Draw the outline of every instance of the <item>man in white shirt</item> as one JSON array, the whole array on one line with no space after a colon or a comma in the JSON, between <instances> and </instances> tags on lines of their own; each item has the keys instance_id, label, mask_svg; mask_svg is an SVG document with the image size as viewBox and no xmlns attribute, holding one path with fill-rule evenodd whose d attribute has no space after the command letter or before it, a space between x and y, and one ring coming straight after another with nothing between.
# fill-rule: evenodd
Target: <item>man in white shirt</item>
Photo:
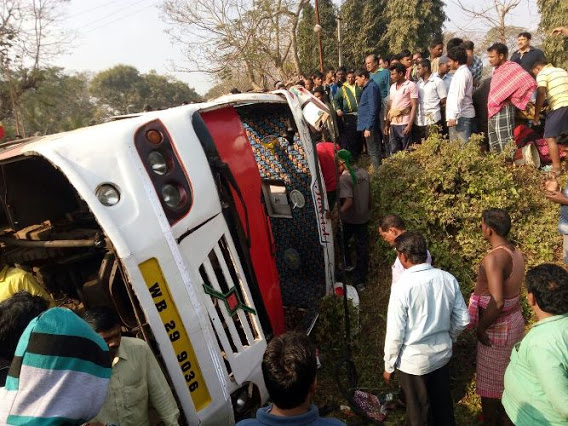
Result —
<instances>
[{"instance_id":1,"label":"man in white shirt","mask_svg":"<svg viewBox=\"0 0 568 426\"><path fill-rule=\"evenodd\" d=\"M378 232L382 239L387 242L394 250L396 238L400 235L406 232L406 227L405 223L401 217L394 214L390 214L380 219ZM397 256L392 266L392 285L395 285L401 275L405 270ZM428 250L426 263L430 264L432 263L432 259L429 251Z\"/></svg>"},{"instance_id":2,"label":"man in white shirt","mask_svg":"<svg viewBox=\"0 0 568 426\"><path fill-rule=\"evenodd\" d=\"M447 95L446 89L442 80L432 74L430 60L424 59L418 62L417 69L417 74L419 78L417 83L418 91L418 107L413 129L413 141L418 144L424 139L428 137L432 126L440 126L442 118L441 107L445 104Z\"/></svg>"},{"instance_id":3,"label":"man in white shirt","mask_svg":"<svg viewBox=\"0 0 568 426\"><path fill-rule=\"evenodd\" d=\"M469 322L470 318L457 279L447 272L435 268L425 263L427 258L427 248L425 240L419 233L409 231L396 238L395 245L398 258L406 270L392 289L388 307L387 326L384 351L385 370L383 374L385 381L389 383L396 368L399 373L399 381L406 398L407 424L412 426L429 424L442 425L455 425L452 400L450 392L449 363L452 353L452 345Z\"/></svg>"},{"instance_id":4,"label":"man in white shirt","mask_svg":"<svg viewBox=\"0 0 568 426\"><path fill-rule=\"evenodd\" d=\"M449 63L450 69L455 71L450 86L446 102L446 118L450 140L460 140L464 142L468 141L472 133L475 115L475 111L472 98L473 88L473 77L467 65L467 54L464 46L457 46L450 49L447 55L449 59Z\"/></svg>"}]
</instances>

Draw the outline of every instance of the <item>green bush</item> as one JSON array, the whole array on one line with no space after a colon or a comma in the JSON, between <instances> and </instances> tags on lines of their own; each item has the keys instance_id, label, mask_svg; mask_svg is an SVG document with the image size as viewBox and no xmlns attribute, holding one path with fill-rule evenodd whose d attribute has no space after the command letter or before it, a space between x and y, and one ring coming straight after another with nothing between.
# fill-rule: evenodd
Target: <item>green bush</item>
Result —
<instances>
[{"instance_id":1,"label":"green bush","mask_svg":"<svg viewBox=\"0 0 568 426\"><path fill-rule=\"evenodd\" d=\"M479 139L474 139L467 145L452 143L434 134L415 150L398 154L388 159L372 178L372 189L374 204L374 213L379 217L392 213L399 214L406 221L408 229L420 231L426 238L436 266L453 273L459 281L465 295L473 288L479 263L489 248L481 234L481 214L484 209L494 207L506 209L511 214L513 225L510 238L522 249L528 267L545 262L555 261L561 240L557 233L558 206L545 199L540 188L542 175L537 169L515 166L506 160L506 155L481 152ZM376 244L372 256L375 265L391 263L395 253L384 244Z\"/></svg>"}]
</instances>

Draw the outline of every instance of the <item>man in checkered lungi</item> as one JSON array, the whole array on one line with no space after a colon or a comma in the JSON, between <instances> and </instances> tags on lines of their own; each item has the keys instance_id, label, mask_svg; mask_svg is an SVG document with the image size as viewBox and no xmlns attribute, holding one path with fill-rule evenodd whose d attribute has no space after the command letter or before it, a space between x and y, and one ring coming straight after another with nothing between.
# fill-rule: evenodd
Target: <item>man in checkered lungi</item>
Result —
<instances>
[{"instance_id":1,"label":"man in checkered lungi","mask_svg":"<svg viewBox=\"0 0 568 426\"><path fill-rule=\"evenodd\" d=\"M491 244L491 249L480 266L475 289L468 308L471 320L470 327L477 327L477 348L476 381L477 393L481 396L484 425L502 425L506 418L500 399L504 389L504 374L509 361L513 346L522 339L524 331L524 322L519 301L521 286L524 279L525 264L522 253L507 238L511 225L510 216L504 209L488 209L482 213L482 236Z\"/></svg>"},{"instance_id":2,"label":"man in checkered lungi","mask_svg":"<svg viewBox=\"0 0 568 426\"><path fill-rule=\"evenodd\" d=\"M495 67L490 86L488 101L488 135L490 150L494 152L501 152L508 143L513 140L514 121L516 108L524 110L536 88L536 81L519 64L507 60L508 54L508 47L501 43L496 43L487 49L490 64Z\"/></svg>"}]
</instances>

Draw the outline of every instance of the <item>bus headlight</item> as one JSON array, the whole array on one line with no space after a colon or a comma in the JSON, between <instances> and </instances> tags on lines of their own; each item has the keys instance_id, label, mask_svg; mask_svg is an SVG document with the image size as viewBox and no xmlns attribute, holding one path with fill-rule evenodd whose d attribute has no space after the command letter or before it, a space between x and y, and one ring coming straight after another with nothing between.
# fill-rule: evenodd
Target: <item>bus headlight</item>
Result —
<instances>
[{"instance_id":1,"label":"bus headlight","mask_svg":"<svg viewBox=\"0 0 568 426\"><path fill-rule=\"evenodd\" d=\"M110 184L103 184L99 185L95 191L95 194L99 201L105 206L112 206L117 204L120 200L120 193L118 189L114 185Z\"/></svg>"},{"instance_id":2,"label":"bus headlight","mask_svg":"<svg viewBox=\"0 0 568 426\"><path fill-rule=\"evenodd\" d=\"M166 159L160 152L156 151L152 151L148 156L148 162L153 172L159 175L163 175L167 173L169 168L168 169L168 164Z\"/></svg>"}]
</instances>

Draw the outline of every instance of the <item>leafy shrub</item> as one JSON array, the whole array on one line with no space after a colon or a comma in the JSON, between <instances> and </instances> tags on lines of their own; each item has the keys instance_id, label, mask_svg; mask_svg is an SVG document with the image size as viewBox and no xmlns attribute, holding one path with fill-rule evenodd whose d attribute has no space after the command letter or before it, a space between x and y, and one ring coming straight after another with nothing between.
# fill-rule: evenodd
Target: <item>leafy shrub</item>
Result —
<instances>
[{"instance_id":1,"label":"leafy shrub","mask_svg":"<svg viewBox=\"0 0 568 426\"><path fill-rule=\"evenodd\" d=\"M408 228L422 232L428 242L430 251L437 266L454 274L461 284L464 295L473 289L478 265L489 247L481 235L481 214L484 209L494 207L506 209L512 218L511 240L521 248L528 266L554 261L561 242L556 230L558 215L558 206L545 199L540 188L542 175L538 170L528 167L518 167L507 162L506 155L481 152L480 140L474 138L466 145L451 143L434 134L415 150L394 155L372 176L372 188L375 214L379 217L392 213L398 214L405 219ZM372 255L373 263L392 262L395 253L384 244L376 244Z\"/></svg>"}]
</instances>

